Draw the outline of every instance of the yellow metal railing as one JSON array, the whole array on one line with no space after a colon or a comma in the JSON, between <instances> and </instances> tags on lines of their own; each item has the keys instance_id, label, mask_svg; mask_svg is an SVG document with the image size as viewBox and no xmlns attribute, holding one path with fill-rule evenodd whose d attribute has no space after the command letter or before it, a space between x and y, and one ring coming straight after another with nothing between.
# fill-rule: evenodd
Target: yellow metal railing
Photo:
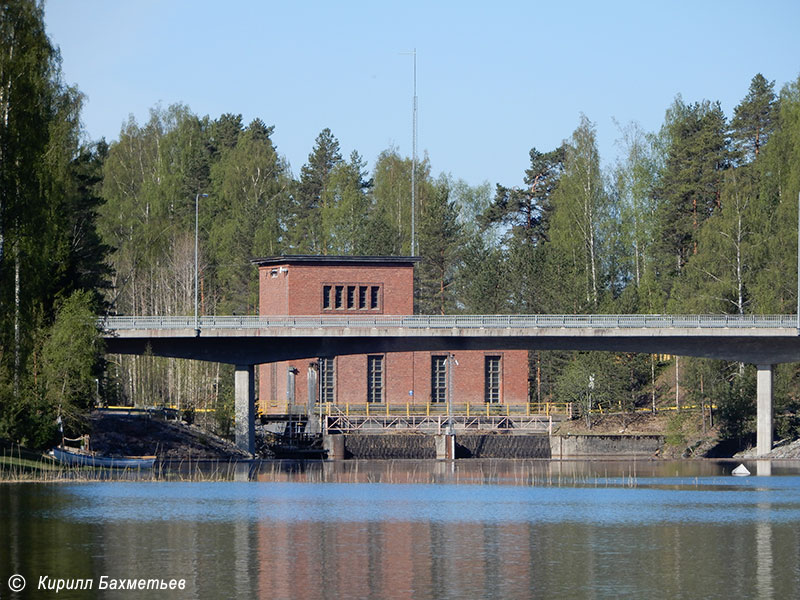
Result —
<instances>
[{"instance_id":1,"label":"yellow metal railing","mask_svg":"<svg viewBox=\"0 0 800 600\"><path fill-rule=\"evenodd\" d=\"M428 417L448 414L448 408L447 403L432 402L420 403L347 403L323 403L315 406L314 413L318 415L329 416L341 415L350 416L407 416L424 416ZM552 416L559 415L572 416L572 407L570 403L553 403L549 402L539 403L510 404L498 403L471 403L455 402L452 406L452 416L476 417L481 416ZM287 415L290 407L287 407Z\"/></svg>"}]
</instances>

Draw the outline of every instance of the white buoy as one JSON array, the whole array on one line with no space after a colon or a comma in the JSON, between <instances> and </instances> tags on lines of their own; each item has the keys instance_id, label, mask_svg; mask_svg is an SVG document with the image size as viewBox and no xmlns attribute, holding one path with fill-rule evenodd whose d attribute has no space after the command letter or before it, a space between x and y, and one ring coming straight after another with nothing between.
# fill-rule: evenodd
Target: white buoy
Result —
<instances>
[{"instance_id":1,"label":"white buoy","mask_svg":"<svg viewBox=\"0 0 800 600\"><path fill-rule=\"evenodd\" d=\"M751 474L749 470L742 464L741 464L733 470L732 473L733 476L748 476Z\"/></svg>"}]
</instances>

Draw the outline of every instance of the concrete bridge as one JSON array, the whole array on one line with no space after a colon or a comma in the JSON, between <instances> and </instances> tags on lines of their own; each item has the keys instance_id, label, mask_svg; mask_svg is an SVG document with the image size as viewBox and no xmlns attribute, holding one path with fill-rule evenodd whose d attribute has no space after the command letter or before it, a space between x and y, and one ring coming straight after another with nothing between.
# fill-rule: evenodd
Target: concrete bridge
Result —
<instances>
[{"instance_id":1,"label":"concrete bridge","mask_svg":"<svg viewBox=\"0 0 800 600\"><path fill-rule=\"evenodd\" d=\"M250 316L186 317L108 317L101 321L109 353L143 354L235 364L236 444L252 454L254 447L254 366L261 363L324 356L391 352L506 349L602 351L652 353L711 358L755 364L757 368L757 454L764 455L772 449L772 372L774 364L800 361L800 330L796 315L757 316L709 315L475 315L471 316L400 316L354 317L288 316L270 317Z\"/></svg>"}]
</instances>

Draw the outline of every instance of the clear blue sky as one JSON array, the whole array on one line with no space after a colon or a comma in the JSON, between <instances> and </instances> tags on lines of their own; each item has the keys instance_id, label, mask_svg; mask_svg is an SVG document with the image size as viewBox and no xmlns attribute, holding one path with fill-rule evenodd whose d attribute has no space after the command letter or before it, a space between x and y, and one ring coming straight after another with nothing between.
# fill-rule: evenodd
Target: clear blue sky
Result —
<instances>
[{"instance_id":1,"label":"clear blue sky","mask_svg":"<svg viewBox=\"0 0 800 600\"><path fill-rule=\"evenodd\" d=\"M62 52L64 79L88 95L82 118L89 138L114 140L130 114L144 124L152 107L181 102L199 116L241 112L246 123L257 117L276 127L273 140L298 175L320 130L329 126L346 155L356 149L372 168L379 153L393 145L403 155L411 156L412 57L400 53L417 49L417 91L419 99L419 152L429 154L434 173L448 172L471 183L521 184L531 146L548 151L570 136L583 112L596 124L601 155L606 167L616 159L618 130L613 121L638 121L648 132L659 129L667 107L679 92L687 102L719 99L727 116L746 94L752 76L759 71L779 88L800 76L800 3L796 0L729 1L598 1L440 2L425 0L352 2L161 0L48 0L45 11L48 34Z\"/></svg>"}]
</instances>

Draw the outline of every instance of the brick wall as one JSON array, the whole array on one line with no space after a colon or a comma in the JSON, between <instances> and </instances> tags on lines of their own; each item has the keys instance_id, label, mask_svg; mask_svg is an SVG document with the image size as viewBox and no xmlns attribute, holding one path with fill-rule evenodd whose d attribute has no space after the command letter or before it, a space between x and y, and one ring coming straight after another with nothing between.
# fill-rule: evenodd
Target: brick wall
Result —
<instances>
[{"instance_id":1,"label":"brick wall","mask_svg":"<svg viewBox=\"0 0 800 600\"><path fill-rule=\"evenodd\" d=\"M346 313L365 314L408 315L413 314L413 266L290 264L259 267L260 315L310 315ZM378 309L366 309L350 311L333 309L329 311L323 310L323 285L337 286L337 284L371 288L376 285L381 291L380 305Z\"/></svg>"},{"instance_id":2,"label":"brick wall","mask_svg":"<svg viewBox=\"0 0 800 600\"><path fill-rule=\"evenodd\" d=\"M259 267L260 315L378 314L393 315L413 315L413 263L382 264L360 263L351 257L337 263L335 258L321 257L318 263L306 260L296 263L289 257L286 262L274 261ZM457 363L453 372L453 401L457 403L483 403L485 393L485 361L487 356L499 357L501 369L499 403L520 404L528 402L528 370L527 351L499 351L460 351L454 353ZM431 400L431 378L432 356L446 356L446 351L384 354L384 401L394 404L424 405ZM306 359L259 366L259 402L262 412L283 412L287 401L288 368L296 369L294 395L295 404L305 406L308 401L308 370L310 361ZM367 400L367 355L336 356L336 402L362 404ZM327 286L380 287L381 293L379 310L348 309L323 309L323 288Z\"/></svg>"}]
</instances>

